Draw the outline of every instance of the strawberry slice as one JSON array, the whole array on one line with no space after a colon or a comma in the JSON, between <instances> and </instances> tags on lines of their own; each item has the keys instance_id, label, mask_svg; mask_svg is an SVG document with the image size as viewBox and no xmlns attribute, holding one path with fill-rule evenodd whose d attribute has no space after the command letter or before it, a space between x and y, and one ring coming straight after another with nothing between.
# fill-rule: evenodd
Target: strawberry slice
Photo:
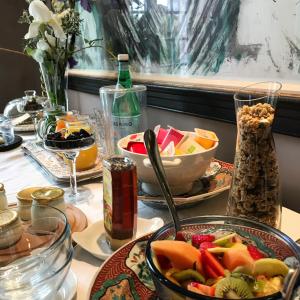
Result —
<instances>
[{"instance_id":1,"label":"strawberry slice","mask_svg":"<svg viewBox=\"0 0 300 300\"><path fill-rule=\"evenodd\" d=\"M161 269L168 269L172 268L171 262L170 261L166 256L162 255L156 255L157 260Z\"/></svg>"},{"instance_id":2,"label":"strawberry slice","mask_svg":"<svg viewBox=\"0 0 300 300\"><path fill-rule=\"evenodd\" d=\"M265 258L265 255L261 252L259 250L256 246L253 245L249 245L248 244L247 249L251 257L255 260L262 259L260 258Z\"/></svg>"},{"instance_id":3,"label":"strawberry slice","mask_svg":"<svg viewBox=\"0 0 300 300\"><path fill-rule=\"evenodd\" d=\"M175 240L182 241L186 242L186 240L182 231L178 231L176 234Z\"/></svg>"},{"instance_id":4,"label":"strawberry slice","mask_svg":"<svg viewBox=\"0 0 300 300\"><path fill-rule=\"evenodd\" d=\"M224 269L220 262L219 262L217 258L215 258L213 254L212 254L207 250L203 250L202 252L201 250L201 255L203 263L203 266L207 267L208 266L219 276L224 276Z\"/></svg>"},{"instance_id":5,"label":"strawberry slice","mask_svg":"<svg viewBox=\"0 0 300 300\"><path fill-rule=\"evenodd\" d=\"M190 282L192 283L188 284L187 289L193 292L198 293L202 295L213 296L215 295L215 287L209 286L202 284L201 284L197 282Z\"/></svg>"},{"instance_id":6,"label":"strawberry slice","mask_svg":"<svg viewBox=\"0 0 300 300\"><path fill-rule=\"evenodd\" d=\"M209 278L215 279L219 278L218 274L207 264L205 265L203 265L204 272L206 276L207 280Z\"/></svg>"},{"instance_id":7,"label":"strawberry slice","mask_svg":"<svg viewBox=\"0 0 300 300\"><path fill-rule=\"evenodd\" d=\"M199 248L200 244L204 242L212 242L216 239L215 238L213 235L207 234L202 235L200 234L194 234L196 235L192 235L192 244L194 247Z\"/></svg>"},{"instance_id":8,"label":"strawberry slice","mask_svg":"<svg viewBox=\"0 0 300 300\"><path fill-rule=\"evenodd\" d=\"M200 251L203 250L205 250L210 248L214 248L217 246L212 242L202 242L200 245Z\"/></svg>"}]
</instances>

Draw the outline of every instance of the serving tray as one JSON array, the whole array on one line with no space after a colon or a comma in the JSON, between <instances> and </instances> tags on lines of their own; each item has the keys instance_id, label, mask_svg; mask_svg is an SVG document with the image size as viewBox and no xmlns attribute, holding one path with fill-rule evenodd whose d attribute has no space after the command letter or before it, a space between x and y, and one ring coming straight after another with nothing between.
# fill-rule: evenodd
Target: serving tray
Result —
<instances>
[{"instance_id":1,"label":"serving tray","mask_svg":"<svg viewBox=\"0 0 300 300\"><path fill-rule=\"evenodd\" d=\"M70 178L70 169L65 163L61 157L54 153L44 149L42 143L31 141L27 141L29 142L23 143L22 147L23 151L33 159L47 172L58 182L69 182ZM100 177L102 176L102 161L99 155L96 165L92 168L87 170L81 171L77 171L76 176L77 174L77 180L78 182Z\"/></svg>"}]
</instances>

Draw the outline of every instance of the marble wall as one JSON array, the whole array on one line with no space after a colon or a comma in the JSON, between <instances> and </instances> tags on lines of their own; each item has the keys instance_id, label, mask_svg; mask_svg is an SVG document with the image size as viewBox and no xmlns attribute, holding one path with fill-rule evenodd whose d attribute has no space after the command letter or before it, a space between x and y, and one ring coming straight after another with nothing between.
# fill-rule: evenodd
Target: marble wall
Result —
<instances>
[{"instance_id":1,"label":"marble wall","mask_svg":"<svg viewBox=\"0 0 300 300\"><path fill-rule=\"evenodd\" d=\"M82 27L84 39L102 39L99 43L103 48L93 48L78 54L76 58L77 62L76 68L108 70L115 69L115 65L110 54L129 53L134 71L145 73L177 74L191 76L219 77L243 80L267 78L271 79L278 78L284 81L298 80L300 71L300 5L298 0L200 0L128 0L124 1L83 0L77 3L83 20ZM83 44L83 40L78 40L78 44Z\"/></svg>"}]
</instances>

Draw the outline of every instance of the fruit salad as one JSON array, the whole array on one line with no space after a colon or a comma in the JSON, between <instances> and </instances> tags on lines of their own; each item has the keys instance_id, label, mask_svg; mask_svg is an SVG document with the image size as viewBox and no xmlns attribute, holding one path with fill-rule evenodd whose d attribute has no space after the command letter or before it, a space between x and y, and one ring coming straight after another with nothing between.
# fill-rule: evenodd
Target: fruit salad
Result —
<instances>
[{"instance_id":1,"label":"fruit salad","mask_svg":"<svg viewBox=\"0 0 300 300\"><path fill-rule=\"evenodd\" d=\"M194 132L181 131L170 126L168 129L163 128L158 124L154 129L156 136L159 149L161 156L169 156L199 153L203 152L211 148L218 142L218 138L214 132L197 128L195 128ZM128 142L125 148L128 151L141 154L147 154L143 139L143 134L139 133L137 134L133 134L128 137Z\"/></svg>"},{"instance_id":2,"label":"fruit salad","mask_svg":"<svg viewBox=\"0 0 300 300\"><path fill-rule=\"evenodd\" d=\"M278 259L270 257L262 250L239 235L235 232L222 232L224 231L213 234L194 234L187 241L182 234L177 236L176 240L159 240L151 242L151 248L154 255L153 259L158 269L167 279L175 284L195 293L207 296L229 299L247 299L271 295L278 292L282 289L284 277L287 275L289 268L284 262Z\"/></svg>"}]
</instances>

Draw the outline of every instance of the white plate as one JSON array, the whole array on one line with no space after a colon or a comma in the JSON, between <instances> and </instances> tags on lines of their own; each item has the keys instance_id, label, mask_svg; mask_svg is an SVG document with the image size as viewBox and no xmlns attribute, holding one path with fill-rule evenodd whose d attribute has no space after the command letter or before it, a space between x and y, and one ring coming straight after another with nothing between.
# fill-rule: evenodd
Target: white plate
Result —
<instances>
[{"instance_id":1,"label":"white plate","mask_svg":"<svg viewBox=\"0 0 300 300\"><path fill-rule=\"evenodd\" d=\"M55 298L55 300L73 300L76 294L77 290L77 280L76 276L72 270L69 270L69 271L67 275L63 284L59 290Z\"/></svg>"},{"instance_id":2,"label":"white plate","mask_svg":"<svg viewBox=\"0 0 300 300\"><path fill-rule=\"evenodd\" d=\"M103 260L107 259L113 252L109 246L106 241L103 220L101 220L91 225L81 232L74 232L72 235L73 240L84 249L96 257ZM149 219L138 218L137 223L137 229L136 238L150 232L154 231L163 226L164 222L161 218L157 218Z\"/></svg>"}]
</instances>

